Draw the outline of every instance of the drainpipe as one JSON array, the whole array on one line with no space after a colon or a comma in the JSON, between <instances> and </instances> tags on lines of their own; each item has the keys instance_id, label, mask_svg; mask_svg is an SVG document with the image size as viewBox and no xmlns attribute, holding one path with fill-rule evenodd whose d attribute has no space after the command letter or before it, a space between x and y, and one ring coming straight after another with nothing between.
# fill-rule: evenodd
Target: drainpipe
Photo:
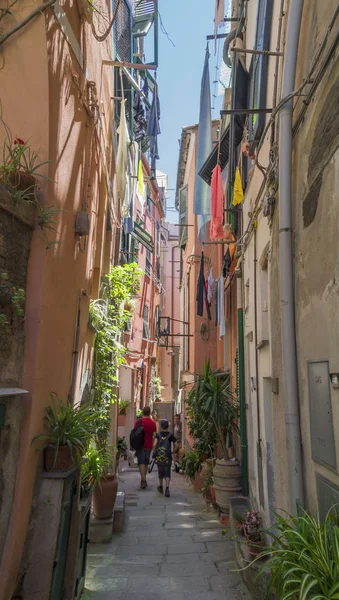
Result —
<instances>
[{"instance_id":1,"label":"drainpipe","mask_svg":"<svg viewBox=\"0 0 339 600\"><path fill-rule=\"evenodd\" d=\"M243 298L242 281L241 258L238 263L236 271L237 279L237 302L238 324L238 335L239 387L240 430L241 458L241 474L242 492L244 496L248 496L249 491L248 480L248 458L247 435L246 415L245 396L244 354L244 335L243 312Z\"/></svg>"},{"instance_id":2,"label":"drainpipe","mask_svg":"<svg viewBox=\"0 0 339 600\"><path fill-rule=\"evenodd\" d=\"M284 385L286 433L287 441L291 510L295 514L297 502L303 504L304 499L300 423L297 362L293 270L292 235L292 130L293 100L289 100L283 107L280 113L279 128L279 236L280 258L280 294L282 330L283 377ZM297 55L303 4L303 0L291 0L289 8L284 60L281 97L283 98L292 93L294 89Z\"/></svg>"}]
</instances>

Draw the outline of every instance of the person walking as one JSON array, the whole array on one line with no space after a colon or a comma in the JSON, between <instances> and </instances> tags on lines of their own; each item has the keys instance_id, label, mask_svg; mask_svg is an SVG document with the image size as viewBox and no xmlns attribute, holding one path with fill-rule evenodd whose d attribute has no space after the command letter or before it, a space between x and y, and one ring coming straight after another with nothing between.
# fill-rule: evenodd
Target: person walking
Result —
<instances>
[{"instance_id":1,"label":"person walking","mask_svg":"<svg viewBox=\"0 0 339 600\"><path fill-rule=\"evenodd\" d=\"M158 414L156 410L153 410L152 413L152 418L156 424L157 430L156 428L157 434L160 430L160 426Z\"/></svg>"},{"instance_id":2,"label":"person walking","mask_svg":"<svg viewBox=\"0 0 339 600\"><path fill-rule=\"evenodd\" d=\"M174 436L176 440L174 448L174 466L173 471L178 472L179 470L179 452L182 446L182 426L180 417L179 413L174 416Z\"/></svg>"},{"instance_id":3,"label":"person walking","mask_svg":"<svg viewBox=\"0 0 339 600\"><path fill-rule=\"evenodd\" d=\"M157 431L156 424L150 415L150 407L146 405L143 409L143 413L142 418L137 420L133 428L136 429L141 425L144 433L143 440L143 444L140 448L136 450L136 454L138 461L139 470L141 478L141 483L140 488L144 490L147 488L147 471L153 444L153 439Z\"/></svg>"},{"instance_id":4,"label":"person walking","mask_svg":"<svg viewBox=\"0 0 339 600\"><path fill-rule=\"evenodd\" d=\"M158 475L159 481L158 490L162 495L164 491L163 484L163 480L165 479L166 486L165 491L165 497L170 497L170 493L169 488L171 475L172 453L172 445L176 442L174 435L169 430L169 424L168 420L164 419L160 421L160 432L156 434L153 444L153 452L155 456L155 462L158 468Z\"/></svg>"}]
</instances>

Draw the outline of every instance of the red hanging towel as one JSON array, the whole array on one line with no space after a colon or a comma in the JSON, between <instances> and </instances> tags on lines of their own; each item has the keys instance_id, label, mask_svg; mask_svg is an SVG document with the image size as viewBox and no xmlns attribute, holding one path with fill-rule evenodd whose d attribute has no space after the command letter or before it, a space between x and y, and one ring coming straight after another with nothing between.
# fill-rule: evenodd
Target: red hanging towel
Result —
<instances>
[{"instance_id":1,"label":"red hanging towel","mask_svg":"<svg viewBox=\"0 0 339 600\"><path fill-rule=\"evenodd\" d=\"M210 238L215 240L219 239L223 239L223 197L222 178L220 165L216 165L212 172L211 187L211 215Z\"/></svg>"}]
</instances>

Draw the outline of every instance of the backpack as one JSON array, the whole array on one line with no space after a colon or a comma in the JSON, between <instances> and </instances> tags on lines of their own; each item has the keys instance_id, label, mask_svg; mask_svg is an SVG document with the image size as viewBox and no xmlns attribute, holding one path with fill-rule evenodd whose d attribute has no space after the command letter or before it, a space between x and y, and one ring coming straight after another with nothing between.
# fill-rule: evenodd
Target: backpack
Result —
<instances>
[{"instance_id":1,"label":"backpack","mask_svg":"<svg viewBox=\"0 0 339 600\"><path fill-rule=\"evenodd\" d=\"M130 445L133 450L138 450L142 448L144 444L144 429L142 425L142 418L140 418L137 423L135 428L133 428L130 434Z\"/></svg>"},{"instance_id":2,"label":"backpack","mask_svg":"<svg viewBox=\"0 0 339 600\"><path fill-rule=\"evenodd\" d=\"M158 446L156 452L156 456L155 461L158 466L164 467L169 465L171 461L171 443L169 440L171 434L164 434L160 432L158 435Z\"/></svg>"}]
</instances>

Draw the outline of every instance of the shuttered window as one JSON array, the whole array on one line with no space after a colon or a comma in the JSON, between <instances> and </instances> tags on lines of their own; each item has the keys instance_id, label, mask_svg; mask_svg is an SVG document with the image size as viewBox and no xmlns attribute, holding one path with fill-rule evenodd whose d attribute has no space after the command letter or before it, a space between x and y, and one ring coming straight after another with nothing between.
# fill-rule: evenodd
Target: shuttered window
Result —
<instances>
[{"instance_id":1,"label":"shuttered window","mask_svg":"<svg viewBox=\"0 0 339 600\"><path fill-rule=\"evenodd\" d=\"M145 304L144 306L143 317L143 338L148 339L149 339L150 335L149 328L149 309L148 305Z\"/></svg>"},{"instance_id":2,"label":"shuttered window","mask_svg":"<svg viewBox=\"0 0 339 600\"><path fill-rule=\"evenodd\" d=\"M179 229L179 233L180 247L183 248L185 247L188 239L188 226L187 228L188 220L188 187L187 185L180 189L179 196L179 222L180 226Z\"/></svg>"},{"instance_id":3,"label":"shuttered window","mask_svg":"<svg viewBox=\"0 0 339 600\"><path fill-rule=\"evenodd\" d=\"M270 57L262 55L253 55L250 72L251 79L250 88L250 108L266 108L267 100L268 59ZM270 37L272 17L272 12L273 2L270 0L259 0L257 18L257 24L255 48L258 50L270 50ZM251 141L259 141L265 125L266 114L253 114L250 119L250 133Z\"/></svg>"}]
</instances>

